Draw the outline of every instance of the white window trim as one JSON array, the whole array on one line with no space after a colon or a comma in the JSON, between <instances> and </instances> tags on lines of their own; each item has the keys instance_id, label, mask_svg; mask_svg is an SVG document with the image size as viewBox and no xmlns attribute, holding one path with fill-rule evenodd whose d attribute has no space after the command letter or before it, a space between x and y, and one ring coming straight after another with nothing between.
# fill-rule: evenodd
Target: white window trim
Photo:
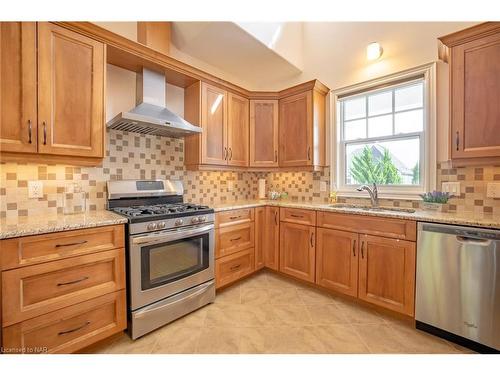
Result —
<instances>
[{"instance_id":1,"label":"white window trim","mask_svg":"<svg viewBox=\"0 0 500 375\"><path fill-rule=\"evenodd\" d=\"M330 181L330 186L337 186L337 192L339 196L348 197L367 197L366 192L358 192L350 186L340 186L338 182L342 181L337 163L345 159L340 154L343 149L340 145L339 138L341 125L337 115L337 106L340 96L344 96L361 91L369 91L383 85L388 85L403 80L408 80L423 76L424 84L425 118L424 133L425 142L421 142L421 150L424 156L424 164L423 185L417 188L407 187L402 188L382 186L378 188L380 198L393 199L407 199L411 200L420 199L419 194L429 191L435 190L436 186L436 63L432 62L421 66L339 89L331 91L330 101L333 129L330 138L333 152L330 153L331 160Z\"/></svg>"}]
</instances>

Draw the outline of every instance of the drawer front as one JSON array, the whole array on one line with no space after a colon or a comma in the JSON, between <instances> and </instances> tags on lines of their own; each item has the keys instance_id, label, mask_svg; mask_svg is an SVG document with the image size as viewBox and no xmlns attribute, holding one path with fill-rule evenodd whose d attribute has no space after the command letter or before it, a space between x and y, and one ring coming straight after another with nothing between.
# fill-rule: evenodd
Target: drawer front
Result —
<instances>
[{"instance_id":1,"label":"drawer front","mask_svg":"<svg viewBox=\"0 0 500 375\"><path fill-rule=\"evenodd\" d=\"M301 209L291 208L280 208L280 220L286 222L314 226L316 225L316 211L312 210Z\"/></svg>"},{"instance_id":2,"label":"drawer front","mask_svg":"<svg viewBox=\"0 0 500 375\"><path fill-rule=\"evenodd\" d=\"M78 230L17 238L5 240L1 242L2 249L1 256L2 269L5 270L47 262L90 253L109 250L124 247L124 225L115 225L96 228Z\"/></svg>"},{"instance_id":3,"label":"drawer front","mask_svg":"<svg viewBox=\"0 0 500 375\"><path fill-rule=\"evenodd\" d=\"M216 287L218 288L237 280L253 272L254 270L254 248L245 250L239 252L216 260Z\"/></svg>"},{"instance_id":4,"label":"drawer front","mask_svg":"<svg viewBox=\"0 0 500 375\"><path fill-rule=\"evenodd\" d=\"M216 213L216 218L215 223L216 227L222 227L235 224L240 224L254 221L254 208L249 208L247 209L242 209L226 211Z\"/></svg>"},{"instance_id":5,"label":"drawer front","mask_svg":"<svg viewBox=\"0 0 500 375\"><path fill-rule=\"evenodd\" d=\"M416 221L389 218L385 217L384 218L369 216L353 215L319 211L317 214L318 226L320 227L374 235L385 237L403 239L411 241L416 241Z\"/></svg>"},{"instance_id":6,"label":"drawer front","mask_svg":"<svg viewBox=\"0 0 500 375\"><path fill-rule=\"evenodd\" d=\"M65 307L78 303L112 292L123 289L125 285L125 272L124 249L117 249L108 251L37 265L2 272L2 289L3 301L9 301L9 303L3 303L3 323L4 327Z\"/></svg>"},{"instance_id":7,"label":"drawer front","mask_svg":"<svg viewBox=\"0 0 500 375\"><path fill-rule=\"evenodd\" d=\"M4 347L8 353L37 353L41 352L56 353L72 353L98 341L124 330L127 326L126 317L126 292L122 290L78 304L13 325L3 329Z\"/></svg>"},{"instance_id":8,"label":"drawer front","mask_svg":"<svg viewBox=\"0 0 500 375\"><path fill-rule=\"evenodd\" d=\"M254 223L250 222L245 224L236 225L220 228L216 230L216 259L248 248L254 247Z\"/></svg>"}]
</instances>

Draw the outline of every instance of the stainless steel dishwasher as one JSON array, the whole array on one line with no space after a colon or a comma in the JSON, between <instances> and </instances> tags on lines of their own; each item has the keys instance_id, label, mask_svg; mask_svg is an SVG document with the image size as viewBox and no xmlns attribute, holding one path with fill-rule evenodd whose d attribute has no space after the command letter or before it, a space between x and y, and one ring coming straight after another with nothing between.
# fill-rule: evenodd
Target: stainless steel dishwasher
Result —
<instances>
[{"instance_id":1,"label":"stainless steel dishwasher","mask_svg":"<svg viewBox=\"0 0 500 375\"><path fill-rule=\"evenodd\" d=\"M416 302L415 316L417 328L442 336L479 351L490 352L490 348L500 351L500 231L457 226L425 223L418 223Z\"/></svg>"}]
</instances>

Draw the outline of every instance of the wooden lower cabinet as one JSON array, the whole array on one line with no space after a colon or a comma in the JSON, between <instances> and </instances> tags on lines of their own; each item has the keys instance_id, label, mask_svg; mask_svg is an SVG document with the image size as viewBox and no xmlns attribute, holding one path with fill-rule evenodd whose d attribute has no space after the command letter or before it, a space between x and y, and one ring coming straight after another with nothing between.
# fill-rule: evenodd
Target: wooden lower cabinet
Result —
<instances>
[{"instance_id":1,"label":"wooden lower cabinet","mask_svg":"<svg viewBox=\"0 0 500 375\"><path fill-rule=\"evenodd\" d=\"M415 243L407 241L367 235L360 235L359 281L358 297L363 300L410 316L414 315L416 248Z\"/></svg>"},{"instance_id":2,"label":"wooden lower cabinet","mask_svg":"<svg viewBox=\"0 0 500 375\"><path fill-rule=\"evenodd\" d=\"M279 270L284 273L306 281L315 282L315 227L305 225L286 222L281 222L280 227L280 265Z\"/></svg>"},{"instance_id":3,"label":"wooden lower cabinet","mask_svg":"<svg viewBox=\"0 0 500 375\"><path fill-rule=\"evenodd\" d=\"M266 212L265 207L259 207L255 209L255 270L262 269L265 265L265 260L264 255L266 232Z\"/></svg>"},{"instance_id":4,"label":"wooden lower cabinet","mask_svg":"<svg viewBox=\"0 0 500 375\"><path fill-rule=\"evenodd\" d=\"M85 347L126 329L127 325L126 318L126 294L125 289L117 292L107 294L103 296L50 313L36 317L8 327L3 330L3 346L5 352L14 354L25 353L72 353Z\"/></svg>"},{"instance_id":5,"label":"wooden lower cabinet","mask_svg":"<svg viewBox=\"0 0 500 375\"><path fill-rule=\"evenodd\" d=\"M247 248L254 247L254 225L253 221L248 223L228 226L216 230L216 246L215 253L216 259L224 256L229 255Z\"/></svg>"},{"instance_id":6,"label":"wooden lower cabinet","mask_svg":"<svg viewBox=\"0 0 500 375\"><path fill-rule=\"evenodd\" d=\"M255 268L254 262L254 249L250 248L215 260L216 270L215 269L216 280L216 288L219 288L235 281L254 272Z\"/></svg>"},{"instance_id":7,"label":"wooden lower cabinet","mask_svg":"<svg viewBox=\"0 0 500 375\"><path fill-rule=\"evenodd\" d=\"M342 293L356 297L358 294L358 271L359 243L358 234L349 232L321 228L317 228L316 271L316 284Z\"/></svg>"},{"instance_id":8,"label":"wooden lower cabinet","mask_svg":"<svg viewBox=\"0 0 500 375\"><path fill-rule=\"evenodd\" d=\"M266 223L266 227L264 245L265 249L264 252L264 256L265 266L276 271L279 270L279 256L280 218L279 207L273 207L267 206L265 209Z\"/></svg>"}]
</instances>

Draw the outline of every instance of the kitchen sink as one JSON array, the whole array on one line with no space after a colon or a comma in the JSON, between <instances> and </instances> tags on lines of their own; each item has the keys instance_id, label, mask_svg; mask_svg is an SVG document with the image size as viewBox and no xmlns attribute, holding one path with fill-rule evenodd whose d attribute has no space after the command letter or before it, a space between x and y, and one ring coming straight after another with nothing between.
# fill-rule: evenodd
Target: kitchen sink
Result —
<instances>
[{"instance_id":1,"label":"kitchen sink","mask_svg":"<svg viewBox=\"0 0 500 375\"><path fill-rule=\"evenodd\" d=\"M374 207L361 205L349 204L337 203L339 204L334 204L330 205L330 207L335 208L346 208L362 210L368 211L379 212L396 212L413 213L417 210L410 208L388 207Z\"/></svg>"}]
</instances>

